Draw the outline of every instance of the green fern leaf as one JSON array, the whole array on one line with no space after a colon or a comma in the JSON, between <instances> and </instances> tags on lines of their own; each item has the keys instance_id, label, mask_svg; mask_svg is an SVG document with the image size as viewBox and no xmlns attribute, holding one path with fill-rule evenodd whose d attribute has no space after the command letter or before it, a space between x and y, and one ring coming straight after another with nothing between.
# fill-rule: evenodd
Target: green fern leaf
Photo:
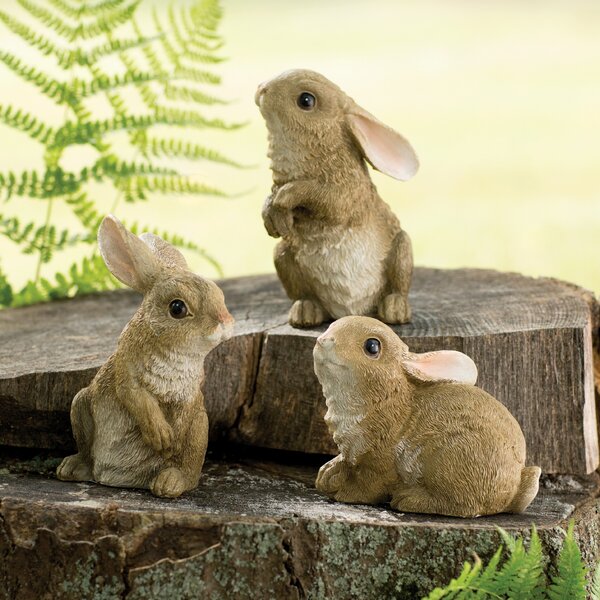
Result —
<instances>
[{"instance_id":1,"label":"green fern leaf","mask_svg":"<svg viewBox=\"0 0 600 600\"><path fill-rule=\"evenodd\" d=\"M551 579L552 582L548 591L548 597L552 600L586 600L586 569L582 560L580 551L574 537L574 524L572 520L569 524L568 529L563 546L559 555L556 574Z\"/></svg>"},{"instance_id":2,"label":"green fern leaf","mask_svg":"<svg viewBox=\"0 0 600 600\"><path fill-rule=\"evenodd\" d=\"M423 600L440 600L444 598L449 600L457 598L461 592L466 592L471 593L476 587L476 581L481 570L481 563L480 558L476 557L475 565L471 565L468 561L464 563L461 573L456 579L452 579L450 583L444 588L436 588Z\"/></svg>"},{"instance_id":3,"label":"green fern leaf","mask_svg":"<svg viewBox=\"0 0 600 600\"><path fill-rule=\"evenodd\" d=\"M207 94L199 90L172 84L173 83L167 83L164 90L165 96L168 99L172 101L178 101L193 102L197 104L210 105L220 104L221 105L227 104L227 102L210 94Z\"/></svg>"},{"instance_id":4,"label":"green fern leaf","mask_svg":"<svg viewBox=\"0 0 600 600\"><path fill-rule=\"evenodd\" d=\"M60 37L64 38L68 41L74 41L74 29L65 24L64 20L55 16L49 11L43 8L37 4L28 0L17 0L19 4L33 16L47 27L53 29Z\"/></svg>"},{"instance_id":5,"label":"green fern leaf","mask_svg":"<svg viewBox=\"0 0 600 600\"><path fill-rule=\"evenodd\" d=\"M186 158L192 160L203 159L215 162L242 168L242 165L230 159L215 151L202 146L178 139L163 139L148 137L141 146L145 152L149 153L157 157L164 156L172 158L176 157L181 158Z\"/></svg>"},{"instance_id":6,"label":"green fern leaf","mask_svg":"<svg viewBox=\"0 0 600 600\"><path fill-rule=\"evenodd\" d=\"M34 85L45 95L54 101L58 104L77 104L77 99L74 95L70 94L65 85L54 79L48 77L42 72L35 67L24 65L20 59L8 52L0 51L0 60L14 72L26 81Z\"/></svg>"},{"instance_id":7,"label":"green fern leaf","mask_svg":"<svg viewBox=\"0 0 600 600\"><path fill-rule=\"evenodd\" d=\"M0 267L0 306L9 307L13 302L13 292L12 287L2 269Z\"/></svg>"},{"instance_id":8,"label":"green fern leaf","mask_svg":"<svg viewBox=\"0 0 600 600\"><path fill-rule=\"evenodd\" d=\"M4 106L0 105L0 122L19 130L27 134L32 138L45 144L52 135L54 131L50 127L42 123L36 118L20 109L16 109L11 106Z\"/></svg>"}]
</instances>

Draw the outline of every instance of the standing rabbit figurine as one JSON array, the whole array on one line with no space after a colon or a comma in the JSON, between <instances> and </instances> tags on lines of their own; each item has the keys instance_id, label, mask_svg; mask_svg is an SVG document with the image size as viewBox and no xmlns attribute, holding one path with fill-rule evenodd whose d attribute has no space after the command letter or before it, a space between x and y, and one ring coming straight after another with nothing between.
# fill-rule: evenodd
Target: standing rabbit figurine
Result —
<instances>
[{"instance_id":1,"label":"standing rabbit figurine","mask_svg":"<svg viewBox=\"0 0 600 600\"><path fill-rule=\"evenodd\" d=\"M526 452L524 436L518 423L502 404L484 391L474 386L478 371L470 358L460 352L448 351L413 354L389 327L369 317L345 317L335 322L318 339L314 351L315 370L323 389L328 409L325 418L341 454L320 468L316 484L318 490L341 502L373 504L391 501L392 508L405 512L431 513L463 517L473 517L504 512L523 512L537 494L541 468L535 466L525 467Z\"/></svg>"},{"instance_id":2,"label":"standing rabbit figurine","mask_svg":"<svg viewBox=\"0 0 600 600\"><path fill-rule=\"evenodd\" d=\"M408 141L360 107L337 86L318 73L306 70L292 70L260 85L256 93L256 102L266 122L269 134L269 156L272 160L273 183L272 192L265 202L262 215L268 234L282 239L275 249L274 261L278 275L288 295L294 302L289 315L290 324L297 327L310 327L331 319L351 315L376 314L387 323L404 323L410 320L411 313L408 301L413 265L411 242L387 204L383 202L370 178L365 160L378 170L400 180L409 180L418 170L418 160Z\"/></svg>"},{"instance_id":3,"label":"standing rabbit figurine","mask_svg":"<svg viewBox=\"0 0 600 600\"><path fill-rule=\"evenodd\" d=\"M103 220L98 233L99 249L108 268L120 281L144 295L142 304L120 335L116 351L100 369L90 385L76 395L71 406L71 424L79 453L64 459L57 470L58 479L76 481L92 480L110 486L148 488L157 496L175 497L197 486L205 457L208 435L208 422L201 389L204 359L210 350L232 335L233 319L225 305L222 291L212 282L190 272L184 258L179 251L155 235L145 234L139 237L126 230L116 218L109 216Z\"/></svg>"}]
</instances>

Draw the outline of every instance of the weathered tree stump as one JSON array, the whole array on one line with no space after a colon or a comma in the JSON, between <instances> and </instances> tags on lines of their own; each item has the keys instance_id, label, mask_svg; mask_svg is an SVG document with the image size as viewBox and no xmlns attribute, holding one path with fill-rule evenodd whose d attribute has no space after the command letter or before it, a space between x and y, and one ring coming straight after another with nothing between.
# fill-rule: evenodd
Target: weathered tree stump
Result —
<instances>
[{"instance_id":1,"label":"weathered tree stump","mask_svg":"<svg viewBox=\"0 0 600 600\"><path fill-rule=\"evenodd\" d=\"M501 542L496 525L514 534L526 534L534 521L547 552L554 557L563 537L567 519L573 519L584 558L591 567L600 557L598 512L600 501L592 497L598 492L597 476L545 478L540 494L524 515L503 515L473 520L401 514L382 506L346 505L329 501L313 488L317 465L275 463L265 457L209 460L197 489L175 500L154 499L147 491L114 489L92 484L60 482L50 476L59 461L54 459L0 460L0 600L80 600L197 599L230 600L322 598L342 600L349 598L415 600L458 574L464 561L473 559L473 552L486 562Z\"/></svg>"},{"instance_id":2,"label":"weathered tree stump","mask_svg":"<svg viewBox=\"0 0 600 600\"><path fill-rule=\"evenodd\" d=\"M394 328L415 352L445 348L463 351L474 359L479 369L479 385L502 401L520 422L526 436L530 464L539 464L546 473L589 473L598 467L598 442L592 368L593 339L598 333L598 306L592 294L563 282L481 270L416 269L412 291L413 323ZM225 439L255 446L312 453L336 453L323 419L325 404L311 364L315 337L325 329L295 330L286 324L290 303L274 275L220 281L228 305L237 322L234 337L214 351L207 359L205 393L213 440ZM73 395L89 381L114 348L121 329L139 304L140 298L131 292L121 291L0 312L0 444L17 446L65 449L72 444L68 412Z\"/></svg>"}]
</instances>

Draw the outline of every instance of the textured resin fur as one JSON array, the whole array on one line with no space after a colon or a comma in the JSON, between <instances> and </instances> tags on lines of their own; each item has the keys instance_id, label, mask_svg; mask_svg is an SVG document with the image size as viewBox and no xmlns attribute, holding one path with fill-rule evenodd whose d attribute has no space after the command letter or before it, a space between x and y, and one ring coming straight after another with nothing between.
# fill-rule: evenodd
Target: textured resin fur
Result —
<instances>
[{"instance_id":1,"label":"textured resin fur","mask_svg":"<svg viewBox=\"0 0 600 600\"><path fill-rule=\"evenodd\" d=\"M408 297L413 265L410 239L389 207L380 197L370 178L366 160L379 170L398 179L409 179L418 170L418 160L409 142L361 108L334 84L318 73L293 69L259 86L255 99L267 124L273 183L272 192L265 202L263 216L266 229L271 236L283 238L275 250L275 266L287 294L294 302L289 316L290 324L300 327L314 326L324 321L354 314L375 314L388 323L403 323L411 319ZM298 98L305 91L317 98L313 110L303 110L298 104Z\"/></svg>"},{"instance_id":2,"label":"textured resin fur","mask_svg":"<svg viewBox=\"0 0 600 600\"><path fill-rule=\"evenodd\" d=\"M91 480L110 486L148 488L157 496L174 497L197 486L203 464L208 440L208 423L201 387L204 378L203 361L209 351L232 334L233 319L226 308L221 290L212 282L190 272L183 256L159 237L148 234L138 237L129 232L114 217L108 216L99 229L99 248L108 267L119 280L144 294L143 303L120 335L116 351L100 369L90 385L76 395L71 406L71 424L79 453L64 459L57 471L59 479L77 481ZM188 314L182 318L175 318L168 312L172 300L183 300Z\"/></svg>"},{"instance_id":3,"label":"textured resin fur","mask_svg":"<svg viewBox=\"0 0 600 600\"><path fill-rule=\"evenodd\" d=\"M319 337L314 350L315 370L323 389L328 409L325 419L341 454L320 468L316 484L317 489L338 501L371 504L390 502L394 509L404 512L431 513L464 517L524 511L537 494L540 467L525 467L526 451L524 437L517 421L501 403L474 385L477 373L472 360L460 352L447 351L413 354L391 329L377 320L366 317L345 317L335 322ZM377 339L380 344L380 353L373 357L364 348L367 339Z\"/></svg>"}]
</instances>

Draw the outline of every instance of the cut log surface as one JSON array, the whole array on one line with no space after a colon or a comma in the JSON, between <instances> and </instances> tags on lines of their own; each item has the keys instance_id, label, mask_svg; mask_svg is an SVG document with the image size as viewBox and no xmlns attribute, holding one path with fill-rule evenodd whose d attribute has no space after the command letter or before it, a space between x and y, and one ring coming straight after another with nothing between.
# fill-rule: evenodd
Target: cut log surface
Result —
<instances>
[{"instance_id":1,"label":"cut log surface","mask_svg":"<svg viewBox=\"0 0 600 600\"><path fill-rule=\"evenodd\" d=\"M479 368L478 385L503 402L522 425L528 447L528 461L549 473L589 473L598 466L598 441L593 380L593 339L598 342L598 306L592 294L563 282L481 270L444 270L416 268L410 299L414 315L411 323L393 328L415 352L454 348L471 356ZM306 330L295 329L286 324L290 303L274 274L220 281L229 308L236 319L235 336L207 356L205 393L213 440L224 439L255 446L312 453L337 453L324 422L325 403L313 370L312 351L316 338L327 326ZM141 298L132 292L120 291L0 312L0 444L29 447L64 448L72 445L68 413L73 394L89 383L96 371L115 348L118 335L139 304Z\"/></svg>"},{"instance_id":2,"label":"cut log surface","mask_svg":"<svg viewBox=\"0 0 600 600\"><path fill-rule=\"evenodd\" d=\"M345 505L327 500L312 487L318 464L276 462L263 452L263 456L214 457L206 464L199 488L175 500L156 499L147 491L109 488L89 483L68 483L57 481L52 474L59 460L46 456L0 462L0 599L38 600L95 598L105 600L199 598L248 600L258 598L285 600L311 598L379 600L389 598L415 600L458 574L464 561L473 559L473 552L486 562L501 542L496 525L514 534L526 534L534 521L544 546L553 556L563 537L567 519L573 519L584 557L591 566L600 556L597 540L598 476L546 478L538 497L524 515L502 515L472 520L397 513L384 506Z\"/></svg>"}]
</instances>

